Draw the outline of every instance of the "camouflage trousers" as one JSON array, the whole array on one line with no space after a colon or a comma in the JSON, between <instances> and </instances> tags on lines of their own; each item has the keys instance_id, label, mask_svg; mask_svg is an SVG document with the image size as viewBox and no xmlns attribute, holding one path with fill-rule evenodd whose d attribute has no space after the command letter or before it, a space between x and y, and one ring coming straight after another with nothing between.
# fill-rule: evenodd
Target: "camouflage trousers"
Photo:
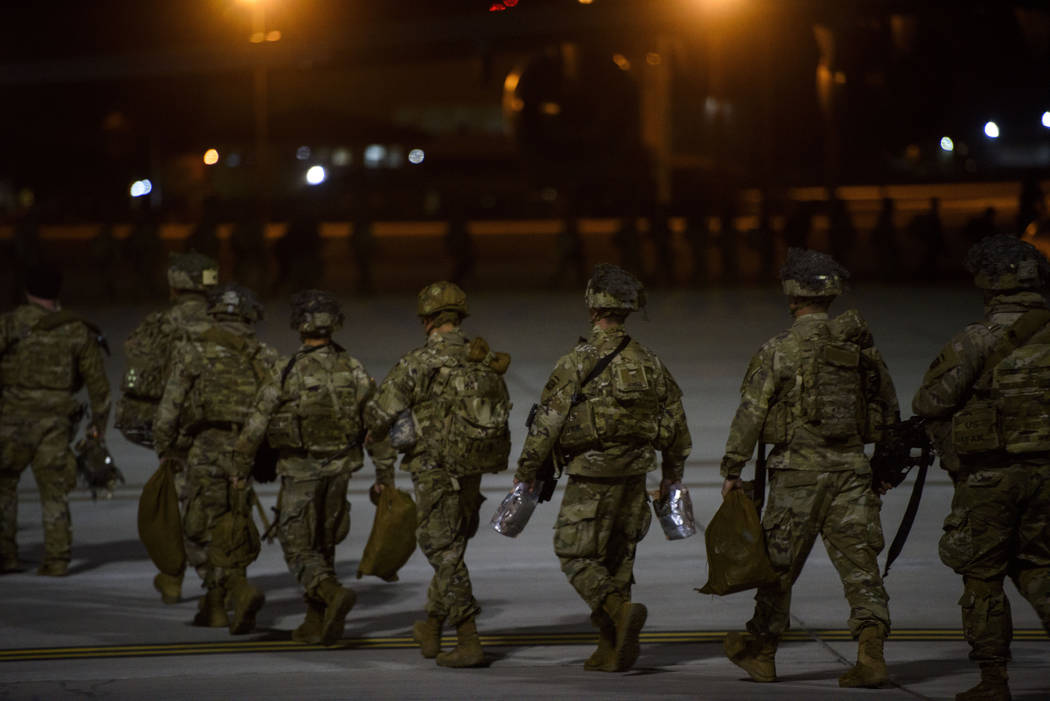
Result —
<instances>
[{"instance_id":1,"label":"camouflage trousers","mask_svg":"<svg viewBox=\"0 0 1050 701\"><path fill-rule=\"evenodd\" d=\"M445 620L448 625L456 626L480 613L480 608L473 595L469 574L464 559L467 542L476 534L479 524L479 509L484 498L480 492L481 474L453 477L440 468L412 472L417 508L417 543L434 570L434 575L429 586L425 610L428 616Z\"/></svg>"},{"instance_id":2,"label":"camouflage trousers","mask_svg":"<svg viewBox=\"0 0 1050 701\"><path fill-rule=\"evenodd\" d=\"M822 538L829 556L839 575L851 610L848 625L855 639L863 627L874 625L885 635L890 629L888 598L879 571L877 557L884 545L880 519L881 499L872 488L870 475L859 475L852 471L822 472L803 470L773 470L770 475L770 490L762 521L771 564L781 575L777 583L759 588L753 617L746 626L753 635L778 636L788 629L792 585L799 575L818 535Z\"/></svg>"},{"instance_id":3,"label":"camouflage trousers","mask_svg":"<svg viewBox=\"0 0 1050 701\"><path fill-rule=\"evenodd\" d=\"M323 579L335 577L334 562L336 545L346 538L350 525L350 506L347 500L347 488L351 473L347 471L332 475L308 477L282 475L279 496L279 512L277 531L287 565L307 595L317 599L316 590Z\"/></svg>"},{"instance_id":4,"label":"camouflage trousers","mask_svg":"<svg viewBox=\"0 0 1050 701\"><path fill-rule=\"evenodd\" d=\"M0 421L0 562L6 568L18 564L18 554L16 541L18 496L17 489L21 473L31 464L41 500L44 542L44 563L58 562L67 563L71 557L72 528L68 497L76 482L76 460L69 446L72 429L71 422L65 417L40 417L4 416Z\"/></svg>"},{"instance_id":5,"label":"camouflage trousers","mask_svg":"<svg viewBox=\"0 0 1050 701\"><path fill-rule=\"evenodd\" d=\"M183 519L183 525L188 557L200 576L206 589L223 587L230 576L236 574L243 574L243 568L233 570L219 566L210 559L209 547L212 543L216 521L235 508L245 510L250 508L250 504L233 503L233 499L243 499L251 495L249 490L232 490L229 478L233 470L233 446L238 435L236 431L207 429L196 436L187 458L188 465L186 479L188 498Z\"/></svg>"},{"instance_id":6,"label":"camouflage trousers","mask_svg":"<svg viewBox=\"0 0 1050 701\"><path fill-rule=\"evenodd\" d=\"M186 462L186 456L182 455L181 467L173 473L173 480L178 498L179 513L183 523L185 522L188 506L190 502L190 487ZM186 536L184 531L184 545L187 556L187 564L191 566L196 570L202 567L206 561L206 553Z\"/></svg>"},{"instance_id":7,"label":"camouflage trousers","mask_svg":"<svg viewBox=\"0 0 1050 701\"><path fill-rule=\"evenodd\" d=\"M1010 604L1003 588L1004 577L1009 576L1022 596L1034 607L1045 629L1050 633L1050 462L1044 460L989 470L974 470L957 476L951 510L945 521L939 548L941 561L963 576L964 591L960 601L964 633L971 646L971 660L1003 663L1011 657L1009 649L1013 631Z\"/></svg>"},{"instance_id":8,"label":"camouflage trousers","mask_svg":"<svg viewBox=\"0 0 1050 701\"><path fill-rule=\"evenodd\" d=\"M561 563L562 570L578 593L593 611L599 610L608 594L616 593L629 601L633 580L633 568L637 545L648 532L652 516L643 474L624 478L607 478L570 476L555 526L554 549Z\"/></svg>"}]
</instances>

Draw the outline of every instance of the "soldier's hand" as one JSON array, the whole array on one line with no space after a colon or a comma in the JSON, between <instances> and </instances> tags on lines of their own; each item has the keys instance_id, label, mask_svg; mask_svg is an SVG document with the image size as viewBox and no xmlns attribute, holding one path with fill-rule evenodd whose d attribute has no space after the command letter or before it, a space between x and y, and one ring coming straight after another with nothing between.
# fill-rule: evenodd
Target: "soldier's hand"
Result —
<instances>
[{"instance_id":1,"label":"soldier's hand","mask_svg":"<svg viewBox=\"0 0 1050 701\"><path fill-rule=\"evenodd\" d=\"M233 488L241 490L248 488L249 477L245 475L230 475L229 480Z\"/></svg>"},{"instance_id":2,"label":"soldier's hand","mask_svg":"<svg viewBox=\"0 0 1050 701\"><path fill-rule=\"evenodd\" d=\"M741 478L737 477L735 478L728 478L724 480L721 492L724 499L731 491L739 489L743 487Z\"/></svg>"},{"instance_id":3,"label":"soldier's hand","mask_svg":"<svg viewBox=\"0 0 1050 701\"><path fill-rule=\"evenodd\" d=\"M885 495L889 490L893 488L893 485L885 481L881 481L876 489L879 495Z\"/></svg>"},{"instance_id":4,"label":"soldier's hand","mask_svg":"<svg viewBox=\"0 0 1050 701\"><path fill-rule=\"evenodd\" d=\"M671 487L676 481L668 478L665 478L661 480L659 491L661 501L667 501Z\"/></svg>"},{"instance_id":5,"label":"soldier's hand","mask_svg":"<svg viewBox=\"0 0 1050 701\"><path fill-rule=\"evenodd\" d=\"M540 480L534 480L528 483L527 489L530 494L538 491L540 487ZM515 487L522 482L516 477L513 480L513 486Z\"/></svg>"},{"instance_id":6,"label":"soldier's hand","mask_svg":"<svg viewBox=\"0 0 1050 701\"><path fill-rule=\"evenodd\" d=\"M85 431L85 436L92 440L99 440L102 434L98 427L94 425L89 425Z\"/></svg>"}]
</instances>

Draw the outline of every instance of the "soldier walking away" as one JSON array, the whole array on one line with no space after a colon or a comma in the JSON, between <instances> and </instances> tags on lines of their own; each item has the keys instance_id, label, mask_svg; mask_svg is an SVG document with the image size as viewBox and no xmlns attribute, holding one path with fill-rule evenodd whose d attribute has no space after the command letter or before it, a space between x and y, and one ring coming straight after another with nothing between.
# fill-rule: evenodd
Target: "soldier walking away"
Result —
<instances>
[{"instance_id":1,"label":"soldier walking away","mask_svg":"<svg viewBox=\"0 0 1050 701\"><path fill-rule=\"evenodd\" d=\"M207 295L218 283L218 264L210 257L194 252L170 255L167 276L171 305L168 309L151 313L137 326L124 344L127 366L121 386L122 394L116 405L115 427L130 441L147 448L154 448L153 422L169 376L173 350L177 344L203 332L210 324ZM175 576L160 572L154 577L154 585L165 603L174 604L180 601L183 573ZM178 467L183 467L192 439L182 433L168 450ZM189 497L186 472L180 468L174 475L181 513L184 518ZM186 541L188 559L196 565L203 564L204 554L194 549L192 542Z\"/></svg>"},{"instance_id":2,"label":"soldier walking away","mask_svg":"<svg viewBox=\"0 0 1050 701\"><path fill-rule=\"evenodd\" d=\"M93 439L104 435L110 407L110 391L100 347L106 343L97 327L62 309L58 300L61 287L61 274L44 263L29 269L24 277L26 302L0 318L0 573L20 571L16 542L17 520L17 488L21 473L31 464L42 503L44 558L36 574L50 576L66 576L71 555L72 531L68 494L76 484L76 461L69 445L83 409L74 396L85 386L90 400L90 419L86 434Z\"/></svg>"},{"instance_id":3,"label":"soldier walking away","mask_svg":"<svg viewBox=\"0 0 1050 701\"><path fill-rule=\"evenodd\" d=\"M262 308L250 290L230 283L210 292L208 312L213 323L198 335L178 344L172 354L171 369L153 426L155 447L163 463L181 459L180 436L189 436L190 442L185 458L190 497L184 516L185 537L203 557L194 563L207 591L193 622L197 626L228 627L232 634L248 633L254 628L255 616L266 597L246 580L245 569L259 553L260 540L250 513L253 494L249 480L239 473L234 460L234 445L247 418L258 389L273 374L277 360L276 352L256 339L252 325L262 318ZM231 618L227 612L227 594L235 610Z\"/></svg>"},{"instance_id":4,"label":"soldier walking away","mask_svg":"<svg viewBox=\"0 0 1050 701\"><path fill-rule=\"evenodd\" d=\"M454 283L442 281L427 286L419 293L417 310L427 343L403 356L382 382L375 397L365 407L369 445L385 437L393 425L409 416L414 424L415 442L402 437L405 453L401 467L411 473L417 504L417 542L435 571L429 587L426 607L427 619L415 622L412 632L425 658L436 658L436 664L451 667L476 667L486 662L474 622L481 609L474 597L464 557L467 543L477 532L482 495L480 489L482 473L506 470L510 448L508 421L510 402L503 376L511 360L508 355L491 351L482 337L466 338L459 326L468 313L466 293ZM441 653L441 631L446 624L457 629L457 645L453 650ZM376 491L395 486L393 472L377 469Z\"/></svg>"},{"instance_id":5,"label":"soldier walking away","mask_svg":"<svg viewBox=\"0 0 1050 701\"><path fill-rule=\"evenodd\" d=\"M767 341L750 361L741 387L741 402L733 420L721 466L723 497L742 486L740 475L759 441L773 444L768 460L769 493L763 521L768 556L780 580L757 589L755 610L745 633L730 633L723 644L728 658L758 682L776 681L775 655L780 637L788 628L791 590L817 537L821 537L843 584L851 610L849 629L859 642L857 664L838 679L842 687L877 687L888 680L882 645L891 627L886 595L876 559L884 544L880 520L882 483L876 492L863 444L876 441L880 427L898 421L898 405L892 381L864 321L854 309L830 320L827 309L842 290L849 273L827 254L791 248L780 275L794 321L790 329Z\"/></svg>"},{"instance_id":6,"label":"soldier walking away","mask_svg":"<svg viewBox=\"0 0 1050 701\"><path fill-rule=\"evenodd\" d=\"M928 419L928 430L938 449L942 467L948 471L954 483L954 496L939 545L941 561L963 577L962 614L964 632L971 647L970 658L979 664L982 679L976 687L956 695L958 701L996 701L1010 698L1007 671L1013 629L1009 602L1002 584L1008 574L1019 592L1035 609L1045 629L1050 633L1050 438L1050 405L1045 388L1050 384L1050 311L1042 294L1050 277L1050 264L1030 245L1006 234L983 239L970 249L965 263L985 297L983 319L959 332L933 361L912 403L915 413Z\"/></svg>"},{"instance_id":7,"label":"soldier walking away","mask_svg":"<svg viewBox=\"0 0 1050 701\"><path fill-rule=\"evenodd\" d=\"M292 633L292 639L303 643L331 645L342 636L346 616L356 601L356 593L340 584L334 570L335 548L349 534L350 508L346 495L351 474L363 466L364 405L375 393L376 385L361 363L331 338L342 326L344 317L337 299L327 291L307 290L291 296L291 327L300 334L302 345L293 356L278 363L281 372L265 383L256 398L254 409L236 443L238 475L246 480L263 439L279 453L275 472L281 479L277 533L289 568L304 592L306 618ZM372 450L378 471L392 474L396 455L385 441L373 447L386 449L380 458Z\"/></svg>"},{"instance_id":8,"label":"soldier walking away","mask_svg":"<svg viewBox=\"0 0 1050 701\"><path fill-rule=\"evenodd\" d=\"M678 386L660 358L628 335L623 325L628 315L646 305L643 285L627 271L611 264L598 264L587 286L585 300L592 325L591 335L558 361L536 406L515 475L515 483L528 483L535 491L542 464L552 455L570 476L555 527L554 550L569 581L591 610L591 622L599 631L599 646L583 665L589 671L622 672L631 668L640 653L639 635L648 614L645 605L630 600L636 547L648 531L652 515L645 486L646 474L657 469L656 452L661 452L661 494L665 497L671 484L681 480L691 442Z\"/></svg>"}]
</instances>

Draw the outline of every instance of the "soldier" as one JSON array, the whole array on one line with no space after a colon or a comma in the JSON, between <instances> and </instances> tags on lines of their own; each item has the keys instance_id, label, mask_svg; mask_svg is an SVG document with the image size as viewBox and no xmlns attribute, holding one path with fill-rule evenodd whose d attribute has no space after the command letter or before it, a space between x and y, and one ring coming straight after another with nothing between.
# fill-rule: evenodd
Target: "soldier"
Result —
<instances>
[{"instance_id":1,"label":"soldier","mask_svg":"<svg viewBox=\"0 0 1050 701\"><path fill-rule=\"evenodd\" d=\"M691 442L678 386L659 357L626 334L624 319L645 304L643 285L628 272L611 264L598 264L587 286L585 300L593 326L590 336L559 360L541 395L515 472L515 483L526 482L535 491L539 467L554 451L556 464L563 465L570 477L555 526L554 549L570 582L592 611L591 622L600 631L598 648L583 665L588 670L615 672L629 670L639 655L639 634L648 613L645 605L630 601L636 545L646 534L652 517L645 485L647 473L656 469L656 451L661 451L661 492L665 497L670 484L681 480Z\"/></svg>"},{"instance_id":2,"label":"soldier","mask_svg":"<svg viewBox=\"0 0 1050 701\"><path fill-rule=\"evenodd\" d=\"M505 354L492 352L482 338L467 339L459 325L468 314L466 294L456 284L444 281L430 284L419 293L417 307L427 344L404 355L386 377L365 410L369 444L386 435L403 414L414 422L415 443L407 448L401 467L410 471L417 501L417 541L435 572L428 591L427 620L414 623L413 636L420 643L423 656L447 667L475 667L485 663L475 621L481 609L474 597L464 555L468 541L478 531L482 473L506 469L510 446L508 419L510 402L503 376L511 359ZM441 652L441 631L445 624L457 628L457 645L451 652ZM377 467L376 491L394 487L394 471Z\"/></svg>"},{"instance_id":3,"label":"soldier","mask_svg":"<svg viewBox=\"0 0 1050 701\"><path fill-rule=\"evenodd\" d=\"M209 326L207 293L218 284L218 264L207 256L194 252L170 255L167 277L172 304L168 309L151 313L136 328L125 343L125 354L129 362L122 384L122 397L117 401L115 425L129 441L153 449L153 421L169 375L172 351L177 343L201 332ZM161 572L154 577L154 586L161 594L163 603L174 604L180 600L184 572L174 576ZM179 494L180 512L184 516L189 497L185 471L175 472L175 484ZM184 463L191 439L181 435L170 448L171 457L178 458L178 464ZM204 556L187 541L188 558L196 565L203 564Z\"/></svg>"},{"instance_id":4,"label":"soldier","mask_svg":"<svg viewBox=\"0 0 1050 701\"><path fill-rule=\"evenodd\" d=\"M927 428L956 487L951 509L946 519L939 549L941 560L963 577L964 591L961 600L963 628L971 649L970 658L980 664L981 680L977 686L956 696L959 701L1010 699L1007 671L1012 633L1010 606L1002 585L1008 574L1020 592L1032 605L1050 634L1050 466L1050 406L1045 389L1050 381L1050 311L1041 292L1050 278L1050 266L1035 248L1009 235L984 238L970 249L966 264L985 296L985 318L958 333L933 361L913 402L915 414L928 418Z\"/></svg>"},{"instance_id":5,"label":"soldier","mask_svg":"<svg viewBox=\"0 0 1050 701\"><path fill-rule=\"evenodd\" d=\"M184 519L185 536L204 557L195 564L207 591L193 624L214 627L228 626L233 635L252 631L255 615L264 602L264 595L245 580L245 568L258 555L259 541L249 511L253 495L248 481L234 464L233 449L260 386L271 378L277 361L276 352L256 339L252 325L262 318L262 308L250 290L232 284L218 288L209 295L209 313L214 323L200 334L177 345L172 355L171 370L156 416L153 430L156 450L163 462L182 459L178 444L180 435L190 436L191 444L185 457L190 497ZM235 611L230 619L225 605L228 592Z\"/></svg>"},{"instance_id":6,"label":"soldier","mask_svg":"<svg viewBox=\"0 0 1050 701\"><path fill-rule=\"evenodd\" d=\"M255 407L236 444L240 474L247 477L259 445L265 436L271 447L279 451L277 473L281 478L277 532L287 563L303 590L307 611L305 620L292 634L292 639L303 643L331 645L341 636L346 616L356 601L355 592L340 585L334 570L335 546L347 536L351 517L346 496L350 475L363 466L363 407L375 392L375 383L358 360L332 339L332 334L341 327L344 317L336 298L325 291L309 290L292 295L291 327L299 332L303 344L294 356L279 363L283 371L264 385L256 398ZM396 455L385 441L374 446L387 449L378 456L373 452L379 471L392 472Z\"/></svg>"},{"instance_id":7,"label":"soldier","mask_svg":"<svg viewBox=\"0 0 1050 701\"><path fill-rule=\"evenodd\" d=\"M26 303L0 317L0 573L20 571L16 543L17 519L17 487L22 471L31 464L41 498L44 536L44 558L36 574L50 576L66 576L71 555L72 527L67 498L76 480L76 460L69 446L83 408L74 397L84 385L88 390L91 412L87 435L96 439L104 434L110 407L110 391L99 346L105 343L97 327L60 308L61 274L55 269L41 265L29 270L25 280Z\"/></svg>"},{"instance_id":8,"label":"soldier","mask_svg":"<svg viewBox=\"0 0 1050 701\"><path fill-rule=\"evenodd\" d=\"M827 254L792 247L779 274L794 322L790 329L767 341L750 361L741 387L741 402L732 423L721 467L723 496L742 487L740 476L758 441L774 444L768 460L770 492L762 523L770 560L780 580L757 590L754 615L747 625L748 633L730 633L724 641L726 656L758 682L776 681L774 658L780 636L788 629L791 590L818 535L822 537L831 560L840 575L851 610L849 625L852 636L859 641L857 664L838 679L842 687L876 687L888 680L882 646L891 627L886 596L876 559L884 544L880 522L881 496L874 488L864 444L876 440L880 426L898 421L897 399L891 379L866 325L854 309L830 320L827 309L843 289L848 272Z\"/></svg>"}]
</instances>

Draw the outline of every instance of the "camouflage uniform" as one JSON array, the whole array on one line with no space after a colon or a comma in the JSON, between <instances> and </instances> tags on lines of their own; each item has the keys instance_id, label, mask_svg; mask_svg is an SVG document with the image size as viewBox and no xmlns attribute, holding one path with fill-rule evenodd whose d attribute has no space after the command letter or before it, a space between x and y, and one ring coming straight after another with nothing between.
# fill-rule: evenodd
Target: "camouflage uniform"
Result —
<instances>
[{"instance_id":1,"label":"camouflage uniform","mask_svg":"<svg viewBox=\"0 0 1050 701\"><path fill-rule=\"evenodd\" d=\"M35 304L25 304L0 318L0 492L0 572L18 568L17 548L15 538L17 527L17 487L22 471L31 464L39 489L42 506L45 554L40 569L41 574L64 574L71 556L72 527L67 495L75 485L76 463L70 448L80 407L74 395L86 385L91 404L91 425L103 434L110 408L110 393L96 330L66 312L53 312ZM63 323L51 326L58 316L62 315Z\"/></svg>"},{"instance_id":2,"label":"camouflage uniform","mask_svg":"<svg viewBox=\"0 0 1050 701\"><path fill-rule=\"evenodd\" d=\"M197 551L205 554L203 561L194 563L208 593L202 613L215 612L212 625L220 625L218 611L227 591L244 586L244 565L230 567L219 564L212 546L216 523L229 512L249 516L251 489L234 487L230 479L239 476L234 447L259 386L274 373L278 355L273 349L257 340L249 322L258 319L233 302L227 307L223 302L248 298L249 292L231 287L214 294L210 312L214 319L213 325L193 339L180 343L173 352L171 371L154 421L154 438L157 452L164 460L178 456L178 439L184 433L192 437L192 443L186 456L187 479L190 496L184 519L185 535Z\"/></svg>"},{"instance_id":3,"label":"camouflage uniform","mask_svg":"<svg viewBox=\"0 0 1050 701\"><path fill-rule=\"evenodd\" d=\"M982 685L958 698L1009 698L1005 673L1012 633L1010 604L1002 585L1007 575L1035 610L1050 634L1050 480L1050 455L1046 451L1013 453L998 451L958 455L953 444L952 419L966 406L997 344L1024 314L1048 310L1044 297L1033 289L1037 281L987 281L978 271L977 284L986 289L985 320L966 327L943 348L928 370L912 403L915 414L929 418L928 428L937 445L942 467L949 471L955 486L951 510L945 521L939 550L942 562L963 576L964 591L960 600L964 632L971 647L970 657L982 667ZM977 244L970 255L1001 243L1008 237L996 237ZM1009 240L1004 242L1007 250L1026 245ZM985 427L985 434L995 434L995 427ZM1046 338L1046 328L1037 335Z\"/></svg>"},{"instance_id":4,"label":"camouflage uniform","mask_svg":"<svg viewBox=\"0 0 1050 701\"><path fill-rule=\"evenodd\" d=\"M472 343L459 329L459 320L466 315L466 295L452 282L434 283L420 292L419 314L428 333L426 344L402 357L382 382L374 398L366 406L364 416L370 436L384 437L402 412L412 410L420 438L404 455L400 468L410 472L416 496L418 545L434 569L427 596L428 640L439 639L443 623L458 627L461 648L469 637L477 662L460 664L424 643L424 657L438 656L438 663L450 666L474 666L482 657L473 622L481 609L474 596L464 557L467 543L477 532L482 495L480 489L482 472L492 470L472 462L457 462L444 452L449 449L446 422L451 412L447 407L464 388L449 382L436 382L444 369L468 364ZM394 482L393 468L377 465L377 483L392 486ZM500 376L496 394L489 398L510 409L506 387ZM453 446L467 454L470 446ZM506 415L502 424L506 431Z\"/></svg>"},{"instance_id":5,"label":"camouflage uniform","mask_svg":"<svg viewBox=\"0 0 1050 701\"><path fill-rule=\"evenodd\" d=\"M660 451L663 480L667 482L681 481L691 442L679 389L668 370L654 353L632 339L601 373L583 387L582 382L601 359L617 350L627 333L618 322L607 327L596 322L589 337L560 359L544 388L520 456L515 479L533 483L544 460L554 451L569 477L555 529L554 550L569 581L592 611L592 622L607 633L626 602L630 602L636 546L649 530L651 514L644 476L657 468L656 451ZM594 293L594 277L587 293L588 308L629 311L638 308L636 300L625 306L622 300ZM604 671L615 671L634 662L621 660ZM607 265L638 285L632 276L616 267Z\"/></svg>"},{"instance_id":6,"label":"camouflage uniform","mask_svg":"<svg viewBox=\"0 0 1050 701\"><path fill-rule=\"evenodd\" d=\"M257 449L268 432L270 445L280 452L276 470L281 480L277 531L287 564L305 593L309 625L297 634L306 642L315 628L325 607L325 590L338 584L334 568L335 548L347 535L350 524L350 505L346 498L349 476L363 466L363 407L375 392L375 383L361 363L327 338L337 325L334 318L317 329L319 313L312 313L301 323L292 323L299 332L323 339L320 344L304 344L292 359L281 361L282 375L275 377L260 390L253 410L235 447L245 474ZM392 470L396 455L384 444L376 444L380 451L370 450L380 469ZM330 299L319 292L306 300Z\"/></svg>"},{"instance_id":7,"label":"camouflage uniform","mask_svg":"<svg viewBox=\"0 0 1050 701\"><path fill-rule=\"evenodd\" d=\"M118 401L116 426L132 442L152 448L152 422L171 368L171 355L176 344L206 330L212 322L207 313L208 305L207 292L218 283L218 265L214 260L196 253L172 255L168 271L168 282L174 298L170 308L150 313L130 335L124 346L129 363L122 385L123 394ZM173 576L158 572L153 584L161 593L165 603L175 603L180 599L182 575ZM185 518L189 495L186 471L181 469L174 472L174 480L179 499L180 514ZM169 450L170 455L184 463L191 441L189 436L180 436ZM207 556L187 538L185 542L188 561L196 567L203 565Z\"/></svg>"},{"instance_id":8,"label":"camouflage uniform","mask_svg":"<svg viewBox=\"0 0 1050 701\"><path fill-rule=\"evenodd\" d=\"M855 363L860 372L859 384L843 391L869 413L863 420L872 429L896 421L899 413L893 383L866 326L853 309L833 321L826 312L798 314L791 328L766 342L750 361L741 388L741 401L733 419L720 472L728 480L737 480L759 441L774 444L768 458L769 493L762 519L770 562L780 574L779 582L758 588L754 615L746 626L751 635L749 653L760 653L766 664L753 678L757 681L774 681L773 657L779 637L790 627L791 591L817 537L821 537L841 580L850 609L849 628L854 638L877 640L880 660L882 642L891 630L887 596L876 559L884 545L880 520L881 498L873 488L870 463L864 452L864 442L875 438L853 417L854 429L840 438L828 438L817 423L806 417L811 406L828 398L825 389L813 386L806 367L836 342L847 341L860 351ZM832 272L810 286L785 277L785 291L801 309L814 299L829 303L840 291L845 271L824 255L793 248L782 276L790 273L794 255L829 267ZM844 686L866 686L878 684L854 683L845 675L839 682ZM727 637L727 654L737 642L737 633Z\"/></svg>"}]
</instances>

